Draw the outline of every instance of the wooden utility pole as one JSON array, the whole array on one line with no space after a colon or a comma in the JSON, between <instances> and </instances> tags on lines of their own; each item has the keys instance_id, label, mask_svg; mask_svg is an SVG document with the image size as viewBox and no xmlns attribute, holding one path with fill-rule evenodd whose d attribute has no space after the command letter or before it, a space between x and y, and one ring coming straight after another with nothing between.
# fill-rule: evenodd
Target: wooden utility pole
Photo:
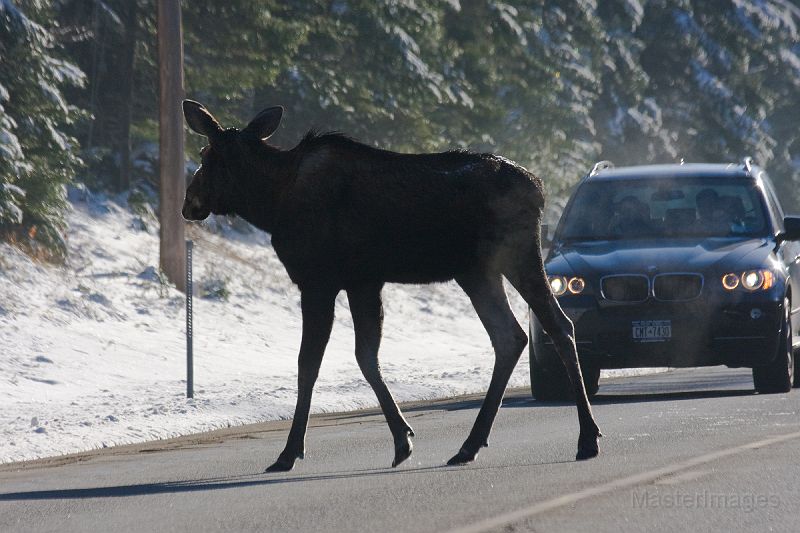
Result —
<instances>
[{"instance_id":1,"label":"wooden utility pole","mask_svg":"<svg viewBox=\"0 0 800 533\"><path fill-rule=\"evenodd\" d=\"M159 74L160 190L160 267L167 277L180 291L185 291L186 251L184 235L185 223L181 215L181 210L185 192L184 141L182 109L181 104L184 97L183 78L183 43L180 4L180 0L158 0L158 19L157 23Z\"/></svg>"}]
</instances>

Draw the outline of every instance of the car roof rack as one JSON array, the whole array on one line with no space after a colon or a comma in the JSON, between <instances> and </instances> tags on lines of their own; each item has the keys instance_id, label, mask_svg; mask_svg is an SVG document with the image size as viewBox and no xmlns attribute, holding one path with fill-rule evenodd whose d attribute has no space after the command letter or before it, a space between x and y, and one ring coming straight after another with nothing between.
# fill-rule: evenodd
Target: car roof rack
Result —
<instances>
[{"instance_id":1,"label":"car roof rack","mask_svg":"<svg viewBox=\"0 0 800 533\"><path fill-rule=\"evenodd\" d=\"M753 162L753 158L749 156L748 156L743 159L743 167L747 172L751 172L754 164Z\"/></svg>"},{"instance_id":2,"label":"car roof rack","mask_svg":"<svg viewBox=\"0 0 800 533\"><path fill-rule=\"evenodd\" d=\"M596 163L586 177L593 176L603 170L607 169L611 169L615 167L612 161L607 160L603 160Z\"/></svg>"}]
</instances>

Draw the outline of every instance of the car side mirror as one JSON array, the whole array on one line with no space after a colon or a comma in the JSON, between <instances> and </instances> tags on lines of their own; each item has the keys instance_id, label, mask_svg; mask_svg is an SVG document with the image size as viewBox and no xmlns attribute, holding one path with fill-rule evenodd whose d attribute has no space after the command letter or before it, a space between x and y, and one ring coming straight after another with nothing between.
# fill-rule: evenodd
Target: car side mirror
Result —
<instances>
[{"instance_id":1,"label":"car side mirror","mask_svg":"<svg viewBox=\"0 0 800 533\"><path fill-rule=\"evenodd\" d=\"M776 242L791 241L796 241L800 240L800 216L786 216L784 219L784 231L778 234L776 237Z\"/></svg>"}]
</instances>

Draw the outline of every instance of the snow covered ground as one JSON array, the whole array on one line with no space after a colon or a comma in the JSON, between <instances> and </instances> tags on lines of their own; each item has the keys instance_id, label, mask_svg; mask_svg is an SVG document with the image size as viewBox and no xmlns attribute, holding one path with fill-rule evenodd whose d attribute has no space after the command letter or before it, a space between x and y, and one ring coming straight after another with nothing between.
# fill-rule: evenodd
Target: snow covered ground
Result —
<instances>
[{"instance_id":1,"label":"snow covered ground","mask_svg":"<svg viewBox=\"0 0 800 533\"><path fill-rule=\"evenodd\" d=\"M299 296L262 232L242 233L212 222L214 233L193 225L188 234L195 242L195 285L200 294L195 299L195 399L185 399L185 316L183 295L162 282L158 274L158 238L155 217L135 215L127 207L83 190L73 190L68 236L70 258L63 268L36 263L15 249L0 243L0 463L62 454L111 445L157 439L233 425L292 416L296 390L296 357L301 331ZM464 293L453 283L430 286L387 286L385 293L385 331L381 354L385 376L398 401L435 398L486 390L493 361L489 340ZM354 361L352 326L344 292L337 301L337 318L315 390L312 409L316 412L352 409L378 405ZM529 377L525 355L511 379L511 386L527 385ZM511 303L522 323L526 324L525 303L510 290Z\"/></svg>"}]
</instances>

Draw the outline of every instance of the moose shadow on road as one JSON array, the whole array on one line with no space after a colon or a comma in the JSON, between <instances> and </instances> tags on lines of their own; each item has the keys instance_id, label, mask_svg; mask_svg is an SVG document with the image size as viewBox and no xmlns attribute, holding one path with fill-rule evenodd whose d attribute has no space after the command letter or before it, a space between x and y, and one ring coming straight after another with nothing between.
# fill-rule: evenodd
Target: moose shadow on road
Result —
<instances>
[{"instance_id":1,"label":"moose shadow on road","mask_svg":"<svg viewBox=\"0 0 800 533\"><path fill-rule=\"evenodd\" d=\"M376 476L415 475L439 471L482 470L498 470L531 466L540 466L575 462L566 460L526 464L477 466L452 466L442 465L402 469L368 469L320 474L314 474L286 477L273 477L277 474L258 473L250 475L171 482L160 482L100 487L59 489L5 493L0 495L0 502L11 501L38 501L72 499L114 498L169 494L190 493L190 492L258 487L296 483L344 479L353 479Z\"/></svg>"}]
</instances>

